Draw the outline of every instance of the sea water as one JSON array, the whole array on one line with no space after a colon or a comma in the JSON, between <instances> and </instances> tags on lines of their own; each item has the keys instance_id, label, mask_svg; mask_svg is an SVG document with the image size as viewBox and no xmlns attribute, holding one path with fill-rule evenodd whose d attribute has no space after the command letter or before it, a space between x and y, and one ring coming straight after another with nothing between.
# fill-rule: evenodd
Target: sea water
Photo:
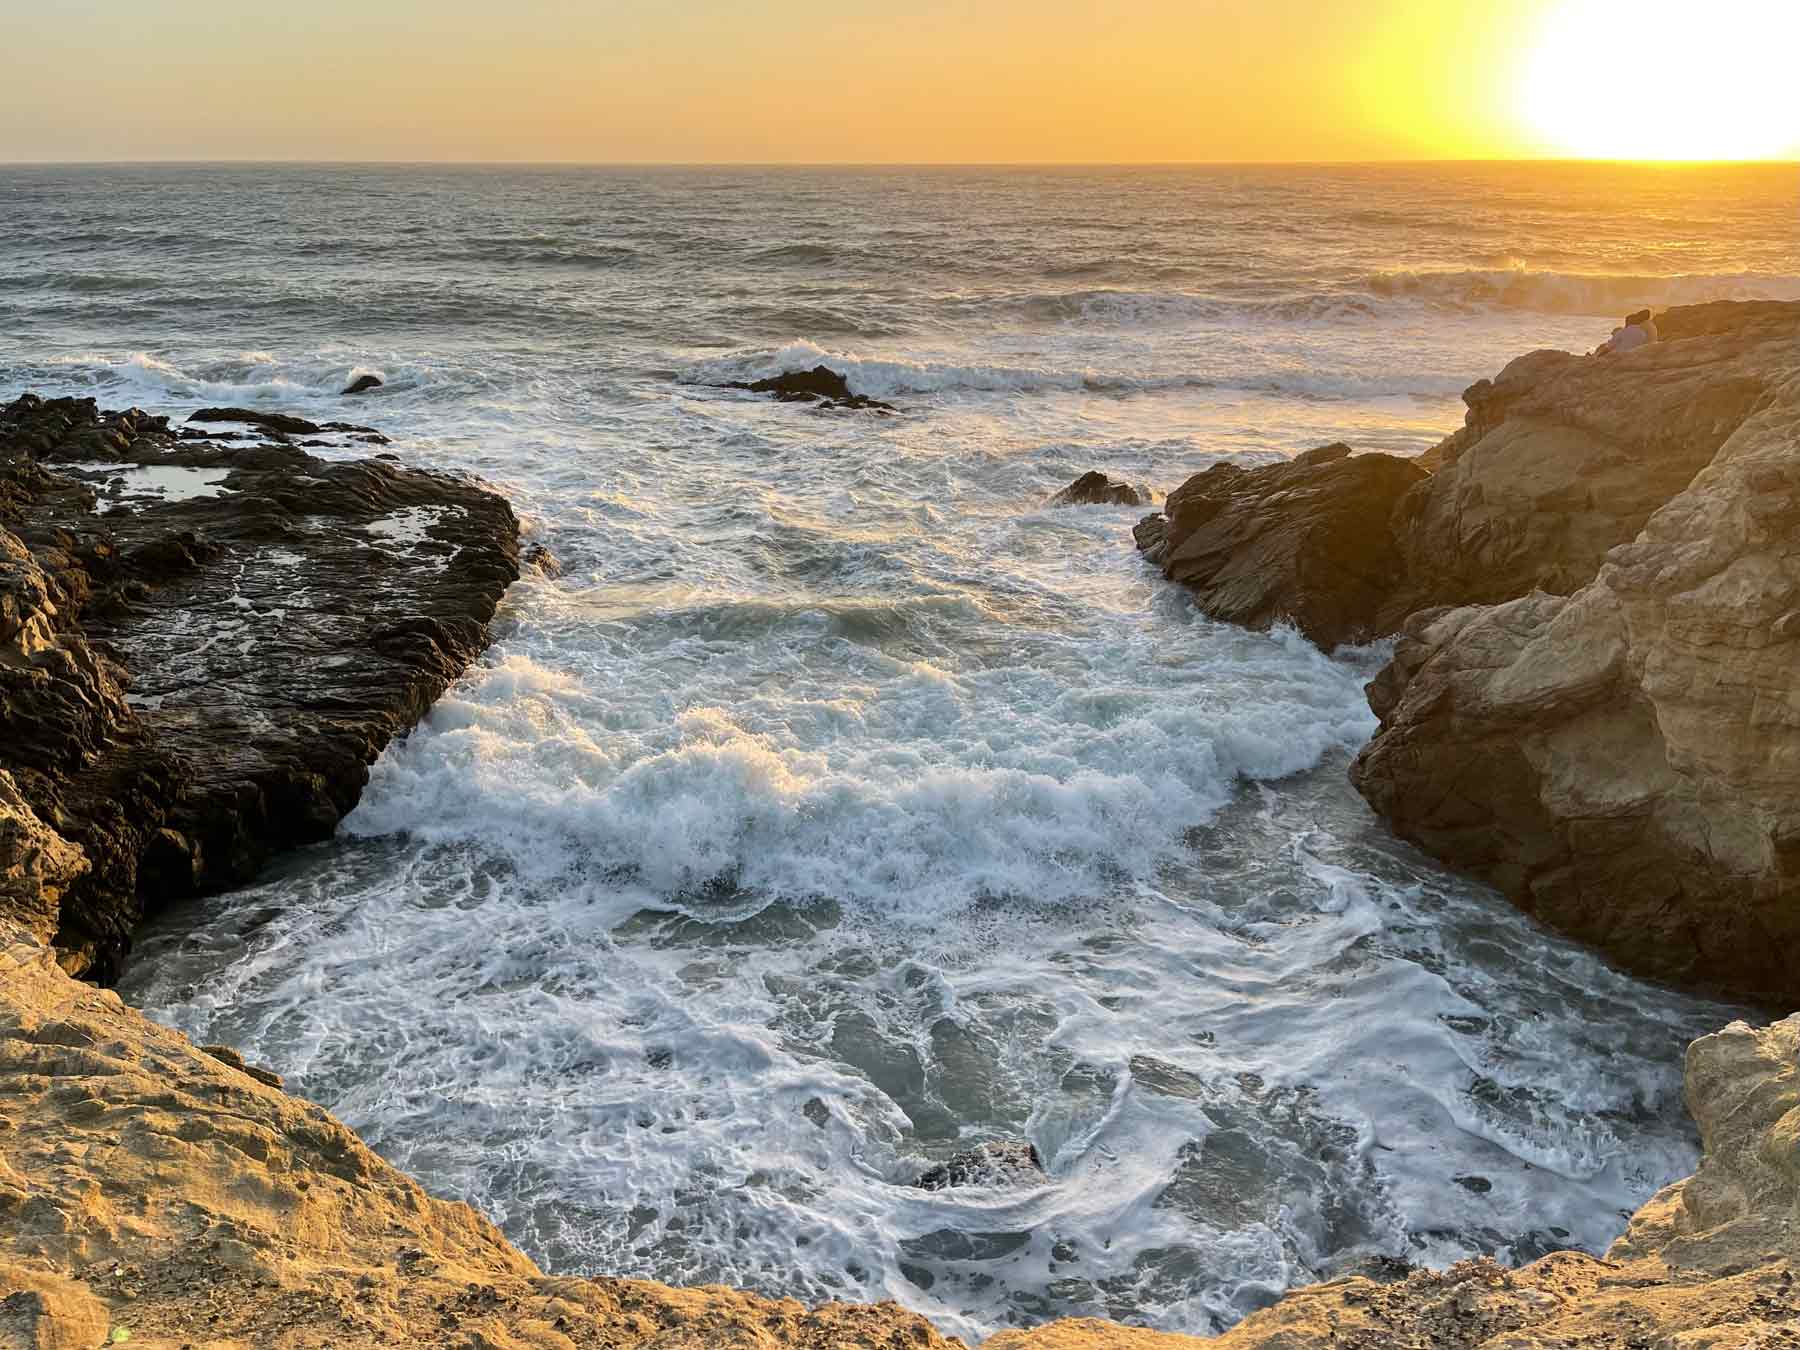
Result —
<instances>
[{"instance_id":1,"label":"sea water","mask_svg":"<svg viewBox=\"0 0 1800 1350\"><path fill-rule=\"evenodd\" d=\"M1290 631L1253 634L1208 621L1134 553L1128 507L1045 508L1050 493L1092 467L1165 492L1220 458L1263 464L1327 441L1411 454L1460 424L1460 390L1533 347L1590 348L1639 305L1800 294L1792 168L540 169L158 166L0 169L0 390L75 393L172 414L221 401L377 423L406 462L484 477L564 565L512 588L485 658L381 761L335 842L282 860L258 886L165 913L141 937L124 990L154 1016L269 1065L439 1194L469 1200L550 1270L741 1285L810 1300L897 1298L962 1336L1077 1313L1208 1333L1303 1283L1386 1256L1425 1263L1606 1246L1633 1208L1697 1159L1679 1093L1682 1046L1733 1011L1631 979L1391 838L1346 783L1346 762L1375 726L1362 693L1382 646L1323 655ZM934 1159L990 1139L1031 1140L1048 1169L1043 1185L922 1192L911 1184ZM901 414L825 413L718 387L823 362ZM355 401L338 392L362 372L386 383Z\"/></svg>"}]
</instances>

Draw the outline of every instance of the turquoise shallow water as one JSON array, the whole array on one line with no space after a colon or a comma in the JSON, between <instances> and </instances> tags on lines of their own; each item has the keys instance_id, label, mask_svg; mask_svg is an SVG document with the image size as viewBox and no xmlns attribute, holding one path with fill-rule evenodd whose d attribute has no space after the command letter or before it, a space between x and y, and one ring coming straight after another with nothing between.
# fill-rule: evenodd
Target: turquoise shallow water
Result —
<instances>
[{"instance_id":1,"label":"turquoise shallow water","mask_svg":"<svg viewBox=\"0 0 1800 1350\"><path fill-rule=\"evenodd\" d=\"M143 936L125 991L160 1017L269 1063L437 1190L471 1200L550 1268L732 1282L805 1297L899 1298L960 1333L1090 1311L1174 1329L1216 1330L1296 1284L1378 1254L1429 1262L1606 1244L1634 1206L1696 1157L1679 1098L1680 1047L1731 1011L1630 981L1389 839L1344 782L1344 763L1373 725L1360 691L1381 650L1325 658L1289 633L1250 635L1207 622L1135 557L1129 509L1043 510L1048 494L1093 466L1165 491L1224 454L1262 460L1342 437L1368 449L1421 450L1460 420L1459 390L1534 346L1591 347L1638 304L1800 293L1793 171L1478 167L1184 170L480 170L178 167L0 170L0 383L173 411L224 401L335 415L356 372L387 381L354 407L410 460L487 477L566 565L511 592L491 652L377 768L337 842L286 861L260 886L165 916ZM919 1192L907 1183L955 1147L1002 1136L1036 1142L1051 1181L1024 1191ZM715 387L824 361L903 416L828 416Z\"/></svg>"}]
</instances>

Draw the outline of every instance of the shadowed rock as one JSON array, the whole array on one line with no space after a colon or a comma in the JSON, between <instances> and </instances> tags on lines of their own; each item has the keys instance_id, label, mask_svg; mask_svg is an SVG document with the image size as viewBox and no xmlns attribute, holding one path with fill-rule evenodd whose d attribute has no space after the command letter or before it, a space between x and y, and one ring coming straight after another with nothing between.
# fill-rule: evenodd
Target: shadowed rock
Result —
<instances>
[{"instance_id":1,"label":"shadowed rock","mask_svg":"<svg viewBox=\"0 0 1800 1350\"><path fill-rule=\"evenodd\" d=\"M297 435L317 435L325 433L349 434L366 443L388 444L387 438L371 427L341 422L316 423L290 414L237 407L209 407L190 413L186 421L205 423L238 423L259 428L279 438ZM203 433L208 439L223 439L233 433Z\"/></svg>"},{"instance_id":2,"label":"shadowed rock","mask_svg":"<svg viewBox=\"0 0 1800 1350\"><path fill-rule=\"evenodd\" d=\"M1098 471L1088 471L1052 496L1046 505L1053 507L1063 507L1081 505L1110 505L1141 506L1149 503L1151 497L1148 493Z\"/></svg>"},{"instance_id":3,"label":"shadowed rock","mask_svg":"<svg viewBox=\"0 0 1800 1350\"><path fill-rule=\"evenodd\" d=\"M376 462L324 462L287 445L202 444L175 439L163 418L98 413L91 400L42 401L28 395L0 411L0 768L31 817L0 792L0 906L58 945L69 968L112 978L141 914L164 900L246 882L274 851L326 838L359 797L370 764L390 738L408 729L487 642L487 620L517 572L517 524L506 502L472 482ZM106 438L112 463L103 471L61 468L64 461L92 464L95 439Z\"/></svg>"},{"instance_id":4,"label":"shadowed rock","mask_svg":"<svg viewBox=\"0 0 1800 1350\"><path fill-rule=\"evenodd\" d=\"M380 378L372 374L365 374L358 377L347 387L341 392L345 396L357 395L382 386L383 382Z\"/></svg>"},{"instance_id":5,"label":"shadowed rock","mask_svg":"<svg viewBox=\"0 0 1800 1350\"><path fill-rule=\"evenodd\" d=\"M1399 551L1386 523L1403 495L1428 475L1410 460L1382 454L1353 456L1348 446L1338 444L1309 451L1288 462L1252 468L1220 462L1169 494L1163 513L1145 518L1133 531L1138 546L1170 579L1190 585L1201 610L1216 619L1258 629L1286 620L1324 649L1381 635L1382 617L1401 578Z\"/></svg>"}]
</instances>

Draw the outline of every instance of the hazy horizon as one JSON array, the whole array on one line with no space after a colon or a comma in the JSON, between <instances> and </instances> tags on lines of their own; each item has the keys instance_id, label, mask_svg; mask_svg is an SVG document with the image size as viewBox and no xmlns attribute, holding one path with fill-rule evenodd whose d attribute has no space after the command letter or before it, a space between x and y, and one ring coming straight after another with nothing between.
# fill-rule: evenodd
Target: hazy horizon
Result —
<instances>
[{"instance_id":1,"label":"hazy horizon","mask_svg":"<svg viewBox=\"0 0 1800 1350\"><path fill-rule=\"evenodd\" d=\"M146 157L115 159L0 159L0 168L35 167L239 166L352 167L402 168L406 167L656 169L746 168L751 169L1005 169L1306 168L1502 166L1629 166L1676 171L1728 168L1800 168L1800 153L1765 158L1677 159L1559 156L1464 156L1334 159L1043 160L766 160L490 159L367 159L287 157Z\"/></svg>"},{"instance_id":2,"label":"hazy horizon","mask_svg":"<svg viewBox=\"0 0 1800 1350\"><path fill-rule=\"evenodd\" d=\"M23 60L0 92L0 163L271 162L646 164L1293 164L1555 160L1785 161L1800 154L1800 109L1788 94L1783 59L1800 43L1800 10L1779 0L1716 0L1701 17L1679 0L1374 0L1355 8L1309 0L1143 0L1122 7L1085 0L997 0L977 10L950 0L767 0L745 7L704 0L652 12L614 4L571 15L550 0L515 0L502 26L470 2L320 0L303 10L246 11L227 0L166 0L152 9L116 0L86 0L79 8L21 14L8 36ZM1623 86L1680 89L1681 98L1623 97Z\"/></svg>"}]
</instances>

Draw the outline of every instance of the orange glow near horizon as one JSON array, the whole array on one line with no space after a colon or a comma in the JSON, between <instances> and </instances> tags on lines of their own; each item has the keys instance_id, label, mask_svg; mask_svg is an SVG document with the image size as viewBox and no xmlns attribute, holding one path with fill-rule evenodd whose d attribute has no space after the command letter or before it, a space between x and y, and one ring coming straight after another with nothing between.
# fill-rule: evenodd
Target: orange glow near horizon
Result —
<instances>
[{"instance_id":1,"label":"orange glow near horizon","mask_svg":"<svg viewBox=\"0 0 1800 1350\"><path fill-rule=\"evenodd\" d=\"M483 0L310 0L306 6L245 6L241 0L85 0L80 6L30 5L10 20L9 43L32 56L0 83L0 159L264 159L619 162L1122 162L1569 158L1785 158L1800 153L1799 97L1782 65L1800 45L1800 0L1203 0L678 0L652 7L616 1L514 0L500 16ZM80 99L65 88L69 69L83 71Z\"/></svg>"}]
</instances>

